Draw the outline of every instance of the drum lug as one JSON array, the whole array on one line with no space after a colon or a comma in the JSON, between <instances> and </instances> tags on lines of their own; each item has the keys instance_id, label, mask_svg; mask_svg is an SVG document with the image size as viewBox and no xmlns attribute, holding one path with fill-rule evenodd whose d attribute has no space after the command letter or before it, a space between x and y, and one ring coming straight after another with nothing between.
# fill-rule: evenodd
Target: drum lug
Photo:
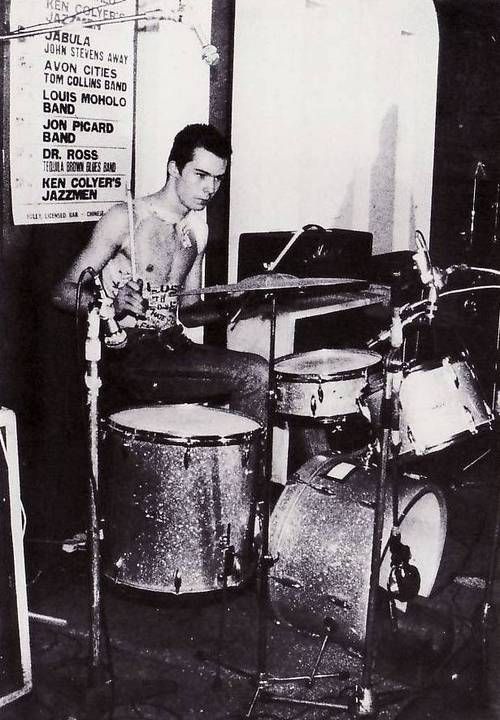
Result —
<instances>
[{"instance_id":1,"label":"drum lug","mask_svg":"<svg viewBox=\"0 0 500 720\"><path fill-rule=\"evenodd\" d=\"M352 608L352 604L348 600L341 598L337 596L327 594L327 595L322 596L336 607L343 610L349 610Z\"/></svg>"},{"instance_id":2,"label":"drum lug","mask_svg":"<svg viewBox=\"0 0 500 720\"><path fill-rule=\"evenodd\" d=\"M356 398L356 403L358 410L359 413L370 423L372 422L372 418L371 413L369 408L361 398Z\"/></svg>"},{"instance_id":3,"label":"drum lug","mask_svg":"<svg viewBox=\"0 0 500 720\"><path fill-rule=\"evenodd\" d=\"M110 573L111 579L112 577L113 582L120 582L120 577L123 573L123 570L127 556L121 555L113 564L114 566L113 570L112 575Z\"/></svg>"},{"instance_id":4,"label":"drum lug","mask_svg":"<svg viewBox=\"0 0 500 720\"><path fill-rule=\"evenodd\" d=\"M191 456L191 450L190 446L187 446L184 455L183 460L184 468L187 470L189 467Z\"/></svg>"},{"instance_id":5,"label":"drum lug","mask_svg":"<svg viewBox=\"0 0 500 720\"><path fill-rule=\"evenodd\" d=\"M468 407L464 405L463 407L468 419L469 427L471 434L476 434L478 433L478 429L476 426L473 413L472 412Z\"/></svg>"},{"instance_id":6,"label":"drum lug","mask_svg":"<svg viewBox=\"0 0 500 720\"><path fill-rule=\"evenodd\" d=\"M304 585L298 580L292 577L286 576L277 577L273 575L269 577L275 582L283 586L288 588L300 590L304 588Z\"/></svg>"},{"instance_id":7,"label":"drum lug","mask_svg":"<svg viewBox=\"0 0 500 720\"><path fill-rule=\"evenodd\" d=\"M445 370L449 373L454 384L456 388L459 388L460 384L459 378L452 365L449 357L445 357L442 361L442 365Z\"/></svg>"},{"instance_id":8,"label":"drum lug","mask_svg":"<svg viewBox=\"0 0 500 720\"><path fill-rule=\"evenodd\" d=\"M321 382L320 380L317 391L317 396L320 403L322 403L324 398L324 393Z\"/></svg>"},{"instance_id":9,"label":"drum lug","mask_svg":"<svg viewBox=\"0 0 500 720\"><path fill-rule=\"evenodd\" d=\"M317 416L316 415L317 405L316 399L314 395L311 396L310 404L311 412L313 417Z\"/></svg>"},{"instance_id":10,"label":"drum lug","mask_svg":"<svg viewBox=\"0 0 500 720\"><path fill-rule=\"evenodd\" d=\"M243 468L247 468L249 459L250 449L249 438L247 437L244 441L242 447L242 466Z\"/></svg>"},{"instance_id":11,"label":"drum lug","mask_svg":"<svg viewBox=\"0 0 500 720\"><path fill-rule=\"evenodd\" d=\"M182 576L180 571L178 567L174 574L174 580L173 578L175 593L179 594L181 588L182 582Z\"/></svg>"},{"instance_id":12,"label":"drum lug","mask_svg":"<svg viewBox=\"0 0 500 720\"><path fill-rule=\"evenodd\" d=\"M100 424L100 434L101 438L103 441L107 439L108 435L108 427L105 419L101 417Z\"/></svg>"},{"instance_id":13,"label":"drum lug","mask_svg":"<svg viewBox=\"0 0 500 720\"><path fill-rule=\"evenodd\" d=\"M133 433L126 431L125 431L123 435L123 440L122 444L123 448L130 448L132 444L133 440Z\"/></svg>"},{"instance_id":14,"label":"drum lug","mask_svg":"<svg viewBox=\"0 0 500 720\"><path fill-rule=\"evenodd\" d=\"M233 555L233 569L231 574L233 578L236 582L240 581L240 580L242 576L242 572L241 563L239 559L236 555Z\"/></svg>"}]
</instances>

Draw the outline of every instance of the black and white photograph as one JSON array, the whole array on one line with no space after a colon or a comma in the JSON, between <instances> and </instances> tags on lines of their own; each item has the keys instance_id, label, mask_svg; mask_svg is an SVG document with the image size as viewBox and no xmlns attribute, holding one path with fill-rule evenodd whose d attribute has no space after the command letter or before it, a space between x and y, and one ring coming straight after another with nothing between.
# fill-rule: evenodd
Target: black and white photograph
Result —
<instances>
[{"instance_id":1,"label":"black and white photograph","mask_svg":"<svg viewBox=\"0 0 500 720\"><path fill-rule=\"evenodd\" d=\"M4 0L0 3L1 183L0 218L0 720L500 720L500 91L500 5L498 0Z\"/></svg>"}]
</instances>

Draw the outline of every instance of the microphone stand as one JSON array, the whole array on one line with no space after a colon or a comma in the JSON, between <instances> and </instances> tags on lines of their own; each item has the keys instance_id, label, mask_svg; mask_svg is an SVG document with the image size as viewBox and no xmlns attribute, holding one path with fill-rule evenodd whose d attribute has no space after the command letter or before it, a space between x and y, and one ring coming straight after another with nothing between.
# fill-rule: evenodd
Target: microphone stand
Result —
<instances>
[{"instance_id":1,"label":"microphone stand","mask_svg":"<svg viewBox=\"0 0 500 720\"><path fill-rule=\"evenodd\" d=\"M476 205L477 199L478 179L480 170L484 178L485 171L484 170L484 165L480 160L476 166L474 174L473 189L471 210L470 215L470 221L468 245L467 249L469 253L472 251L474 238L475 226Z\"/></svg>"},{"instance_id":2,"label":"microphone stand","mask_svg":"<svg viewBox=\"0 0 500 720\"><path fill-rule=\"evenodd\" d=\"M266 272L270 273L274 272L277 266L302 234L310 230L315 229L325 231L322 226L315 224L308 224L294 232L287 243L274 260L268 262L264 262L263 266Z\"/></svg>"},{"instance_id":3,"label":"microphone stand","mask_svg":"<svg viewBox=\"0 0 500 720\"><path fill-rule=\"evenodd\" d=\"M105 673L102 655L102 620L100 570L100 533L98 511L99 471L99 421L98 404L99 390L102 384L98 370L98 364L101 358L101 345L99 332L101 319L101 303L91 305L89 310L87 335L85 343L85 355L86 365L85 382L87 389L88 421L88 434L90 461L89 474L89 510L88 543L90 551L90 593L91 597L89 638L90 642L90 653L87 684L86 703L88 720L96 720L107 715L107 703L106 694L110 689L111 677Z\"/></svg>"}]
</instances>

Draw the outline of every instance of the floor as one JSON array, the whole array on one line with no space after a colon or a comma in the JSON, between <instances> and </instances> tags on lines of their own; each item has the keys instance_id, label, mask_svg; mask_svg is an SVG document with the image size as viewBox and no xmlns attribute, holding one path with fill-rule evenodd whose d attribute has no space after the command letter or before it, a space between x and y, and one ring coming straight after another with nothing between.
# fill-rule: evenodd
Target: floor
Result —
<instances>
[{"instance_id":1,"label":"floor","mask_svg":"<svg viewBox=\"0 0 500 720\"><path fill-rule=\"evenodd\" d=\"M248 717L259 667L266 672L262 679L282 678L263 686L250 717L270 720L368 716L364 702L354 702L354 691L364 664L361 649L348 642L328 642L317 673L341 675L333 678L320 678L308 683L323 640L308 627L324 624L314 589L302 612L305 619L302 628L288 625L287 589L279 591L271 578L271 602L266 608L258 603L258 585L253 577L245 585L219 592L174 595L127 588L104 578L102 582L102 642L92 655L89 646L90 591L88 554L84 548L66 553L60 544L36 542L27 544L27 570L34 691L0 709L1 720L115 720L204 718L218 720ZM376 717L393 720L488 720L500 717L500 641L490 612L487 624L482 621L496 510L498 450L496 433L405 465L406 480L418 484L425 474L445 498L447 510L446 539L430 597L412 599L405 613L396 612L398 627L396 632L384 611L376 613L375 669L371 676ZM320 518L310 518L317 544L300 568L306 582L318 556L330 540ZM500 572L491 594L493 610L500 599ZM355 558L367 553L352 541L346 556ZM346 589L357 566L354 558L346 576ZM303 676L303 681L283 682L288 676ZM357 602L348 588L346 594L354 607ZM336 709L323 704L350 706L348 710ZM279 510L278 492L273 493ZM260 667L257 657L260 637Z\"/></svg>"}]
</instances>

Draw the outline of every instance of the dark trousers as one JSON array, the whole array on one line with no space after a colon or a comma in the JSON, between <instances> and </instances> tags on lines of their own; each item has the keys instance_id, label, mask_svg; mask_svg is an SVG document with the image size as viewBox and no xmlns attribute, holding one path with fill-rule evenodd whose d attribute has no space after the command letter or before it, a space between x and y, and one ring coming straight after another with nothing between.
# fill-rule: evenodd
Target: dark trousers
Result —
<instances>
[{"instance_id":1,"label":"dark trousers","mask_svg":"<svg viewBox=\"0 0 500 720\"><path fill-rule=\"evenodd\" d=\"M128 332L128 343L122 350L105 348L101 365L103 384L101 394L102 402L101 406L104 413L129 407L154 403L215 402L228 402L230 409L240 412L264 424L266 419L266 397L268 385L268 363L258 355L233 351L223 348L190 342L185 337L174 350L161 334L133 330Z\"/></svg>"}]
</instances>

